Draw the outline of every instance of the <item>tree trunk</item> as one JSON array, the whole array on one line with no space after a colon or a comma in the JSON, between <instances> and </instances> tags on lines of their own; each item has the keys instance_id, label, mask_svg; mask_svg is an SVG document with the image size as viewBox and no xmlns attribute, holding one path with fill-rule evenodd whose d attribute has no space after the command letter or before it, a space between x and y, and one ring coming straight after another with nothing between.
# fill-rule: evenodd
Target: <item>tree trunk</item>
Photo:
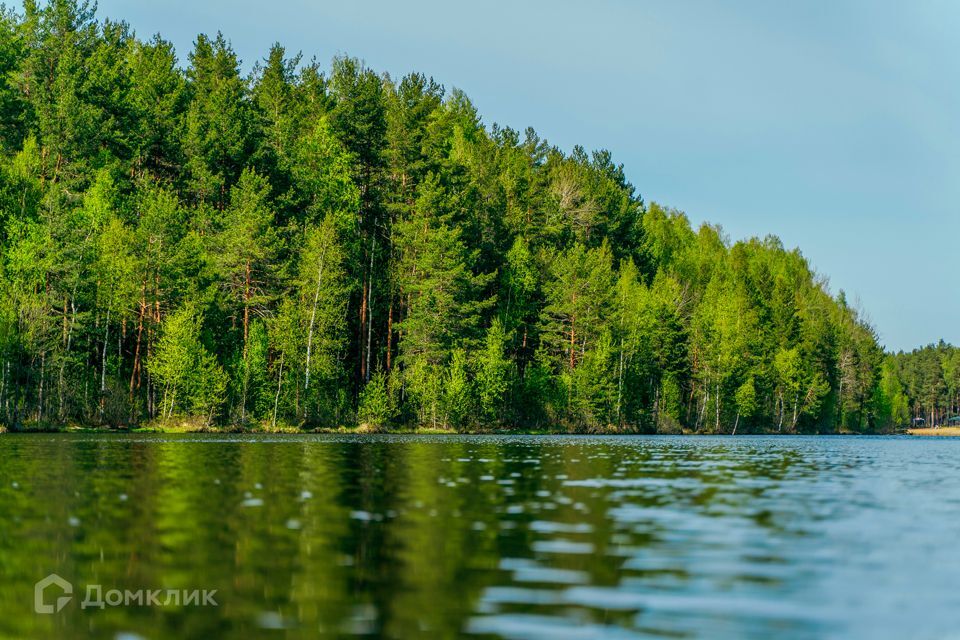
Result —
<instances>
[{"instance_id":1,"label":"tree trunk","mask_svg":"<svg viewBox=\"0 0 960 640\"><path fill-rule=\"evenodd\" d=\"M58 416L62 421L65 417L65 368L67 360L69 356L72 344L72 332L74 327L76 316L76 308L73 299L71 298L70 305L71 313L68 327L66 335L65 348L64 354L61 360L58 382Z\"/></svg>"},{"instance_id":2,"label":"tree trunk","mask_svg":"<svg viewBox=\"0 0 960 640\"><path fill-rule=\"evenodd\" d=\"M44 350L41 354L41 367L38 394L38 420L42 420L44 409L44 392L45 370L45 359L46 353Z\"/></svg>"},{"instance_id":3,"label":"tree trunk","mask_svg":"<svg viewBox=\"0 0 960 640\"><path fill-rule=\"evenodd\" d=\"M140 310L138 320L138 325L134 358L131 374L129 388L129 397L131 414L131 418L133 417L134 405L134 393L135 383L138 390L140 386L140 362L141 344L144 322L144 318L146 311L145 287L144 283L140 304Z\"/></svg>"},{"instance_id":4,"label":"tree trunk","mask_svg":"<svg viewBox=\"0 0 960 640\"><path fill-rule=\"evenodd\" d=\"M156 416L155 390L152 384L152 377L148 368L147 374L146 405L148 419ZM151 363L152 349L153 331L152 327L148 327L147 331L146 354L146 363Z\"/></svg>"},{"instance_id":5,"label":"tree trunk","mask_svg":"<svg viewBox=\"0 0 960 640\"><path fill-rule=\"evenodd\" d=\"M388 313L387 328L386 362L386 371L390 373L392 358L391 360L392 342L393 323L394 303L393 297L391 296Z\"/></svg>"},{"instance_id":6,"label":"tree trunk","mask_svg":"<svg viewBox=\"0 0 960 640\"><path fill-rule=\"evenodd\" d=\"M7 396L7 391L6 387L8 368L7 362L5 359L0 370L0 406L4 407L4 417L7 421L8 415L6 410Z\"/></svg>"},{"instance_id":7,"label":"tree trunk","mask_svg":"<svg viewBox=\"0 0 960 640\"><path fill-rule=\"evenodd\" d=\"M251 286L251 265L249 261L245 264L245 278L243 299L244 303L243 318L243 334L244 344L243 355L244 361L246 361L248 344L249 320L249 305Z\"/></svg>"},{"instance_id":8,"label":"tree trunk","mask_svg":"<svg viewBox=\"0 0 960 640\"><path fill-rule=\"evenodd\" d=\"M177 390L175 386L171 393L170 403L167 414L167 418L171 418L175 406L175 402Z\"/></svg>"},{"instance_id":9,"label":"tree trunk","mask_svg":"<svg viewBox=\"0 0 960 640\"><path fill-rule=\"evenodd\" d=\"M778 415L779 419L778 424L778 433L782 433L782 426L784 414L784 406L782 392L777 395Z\"/></svg>"},{"instance_id":10,"label":"tree trunk","mask_svg":"<svg viewBox=\"0 0 960 640\"><path fill-rule=\"evenodd\" d=\"M661 385L657 382L654 387L654 398L652 410L653 423L656 430L659 426L660 404L660 399Z\"/></svg>"},{"instance_id":11,"label":"tree trunk","mask_svg":"<svg viewBox=\"0 0 960 640\"><path fill-rule=\"evenodd\" d=\"M619 427L621 421L621 405L622 399L623 377L624 359L623 340L621 337L618 372L618 385L616 409L617 423Z\"/></svg>"},{"instance_id":12,"label":"tree trunk","mask_svg":"<svg viewBox=\"0 0 960 640\"><path fill-rule=\"evenodd\" d=\"M715 406L715 413L716 417L715 422L715 432L719 432L720 428L720 384L718 380L716 387Z\"/></svg>"},{"instance_id":13,"label":"tree trunk","mask_svg":"<svg viewBox=\"0 0 960 640\"><path fill-rule=\"evenodd\" d=\"M696 431L700 431L703 420L709 399L709 390L705 389L704 393L703 402L697 418L696 425Z\"/></svg>"},{"instance_id":14,"label":"tree trunk","mask_svg":"<svg viewBox=\"0 0 960 640\"><path fill-rule=\"evenodd\" d=\"M367 318L367 295L368 283L365 274L362 286L360 306L360 322L358 340L358 355L361 383L365 378L366 374L365 369L364 348L364 340Z\"/></svg>"},{"instance_id":15,"label":"tree trunk","mask_svg":"<svg viewBox=\"0 0 960 640\"><path fill-rule=\"evenodd\" d=\"M321 286L322 277L324 269L325 259L326 245L323 246L318 264L317 279L308 332L308 340L305 367L305 390L309 388L312 350L312 345L316 315ZM361 313L361 323L363 314Z\"/></svg>"},{"instance_id":16,"label":"tree trunk","mask_svg":"<svg viewBox=\"0 0 960 640\"><path fill-rule=\"evenodd\" d=\"M373 323L372 300L374 256L376 248L376 239L375 234L372 234L369 273L369 285L367 291L367 313L368 317L367 322L367 335L366 360L364 369L365 373L364 382L368 382L370 378L371 355L372 349L372 327Z\"/></svg>"},{"instance_id":17,"label":"tree trunk","mask_svg":"<svg viewBox=\"0 0 960 640\"><path fill-rule=\"evenodd\" d=\"M100 400L99 404L100 408L100 416L102 422L105 406L106 378L107 352L109 340L109 333L110 309L108 308L105 324L105 334L102 355L101 377L100 394Z\"/></svg>"},{"instance_id":18,"label":"tree trunk","mask_svg":"<svg viewBox=\"0 0 960 640\"><path fill-rule=\"evenodd\" d=\"M276 393L271 426L274 428L276 427L277 416L279 399L281 391L284 360L284 355L282 351L279 368L277 392Z\"/></svg>"}]
</instances>

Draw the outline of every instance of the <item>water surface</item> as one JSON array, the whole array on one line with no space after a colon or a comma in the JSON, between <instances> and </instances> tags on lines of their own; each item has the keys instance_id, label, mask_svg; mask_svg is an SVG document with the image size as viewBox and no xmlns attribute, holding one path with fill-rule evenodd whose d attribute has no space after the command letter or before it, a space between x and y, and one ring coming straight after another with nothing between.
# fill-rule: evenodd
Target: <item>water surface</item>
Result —
<instances>
[{"instance_id":1,"label":"water surface","mask_svg":"<svg viewBox=\"0 0 960 640\"><path fill-rule=\"evenodd\" d=\"M0 638L308 638L330 636L546 638L954 638L960 611L960 440L832 437L578 437L412 436L0 435ZM108 589L216 589L218 606L79 606L88 583ZM34 613L34 583L52 572L64 577L81 591L57 614Z\"/></svg>"}]
</instances>

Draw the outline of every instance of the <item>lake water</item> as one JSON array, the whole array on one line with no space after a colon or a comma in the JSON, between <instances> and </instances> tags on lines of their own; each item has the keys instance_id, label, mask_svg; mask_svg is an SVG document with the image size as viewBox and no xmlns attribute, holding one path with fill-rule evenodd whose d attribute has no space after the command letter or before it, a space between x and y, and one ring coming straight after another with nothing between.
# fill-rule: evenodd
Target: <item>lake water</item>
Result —
<instances>
[{"instance_id":1,"label":"lake water","mask_svg":"<svg viewBox=\"0 0 960 640\"><path fill-rule=\"evenodd\" d=\"M312 638L324 633L334 636L567 638L949 638L960 630L960 440L846 437L653 437L339 436L0 435L0 638ZM73 595L56 614L35 613L34 585L52 572L72 583ZM214 606L166 602L169 591L216 590ZM163 589L159 602L114 604L120 592ZM105 608L81 606L89 585L99 585ZM53 585L43 599L53 604L62 593Z\"/></svg>"}]
</instances>

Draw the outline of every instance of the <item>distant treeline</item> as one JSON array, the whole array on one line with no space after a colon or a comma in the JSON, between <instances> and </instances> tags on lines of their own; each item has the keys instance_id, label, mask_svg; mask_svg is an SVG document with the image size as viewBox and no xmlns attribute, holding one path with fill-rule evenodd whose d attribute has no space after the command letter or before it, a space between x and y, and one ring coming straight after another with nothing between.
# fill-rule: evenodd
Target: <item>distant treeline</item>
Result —
<instances>
[{"instance_id":1,"label":"distant treeline","mask_svg":"<svg viewBox=\"0 0 960 640\"><path fill-rule=\"evenodd\" d=\"M957 427L960 422L960 349L941 341L935 345L929 345L922 348L887 356L882 369L881 385L883 396L890 404L884 409L896 424L913 423L917 426L942 426L950 424Z\"/></svg>"},{"instance_id":2,"label":"distant treeline","mask_svg":"<svg viewBox=\"0 0 960 640\"><path fill-rule=\"evenodd\" d=\"M182 68L169 41L137 38L126 23L98 20L89 4L58 0L41 5L30 0L21 13L5 12L0 30L0 418L12 428L35 422L116 425L173 419L225 424L341 425L552 428L586 430L613 426L641 430L829 432L878 429L907 418L884 358L872 329L841 295L833 297L799 252L770 237L731 244L715 225L692 229L683 213L642 200L608 152L558 151L533 132L484 125L467 96L416 73L399 78L376 73L354 58L335 58L329 71L275 45L247 77L225 37L199 36Z\"/></svg>"}]
</instances>

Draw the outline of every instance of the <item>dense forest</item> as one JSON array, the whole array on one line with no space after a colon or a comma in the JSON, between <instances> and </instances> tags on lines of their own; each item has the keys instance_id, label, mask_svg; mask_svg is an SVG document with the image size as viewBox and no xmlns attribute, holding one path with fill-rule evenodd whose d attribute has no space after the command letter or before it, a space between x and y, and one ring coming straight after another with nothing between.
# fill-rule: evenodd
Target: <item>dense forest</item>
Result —
<instances>
[{"instance_id":1,"label":"dense forest","mask_svg":"<svg viewBox=\"0 0 960 640\"><path fill-rule=\"evenodd\" d=\"M935 345L929 345L908 353L900 352L894 355L888 355L883 363L881 373L881 391L890 403L885 409L894 424L912 423L916 426L937 427L947 425L957 426L960 422L960 350L942 341Z\"/></svg>"},{"instance_id":2,"label":"dense forest","mask_svg":"<svg viewBox=\"0 0 960 640\"><path fill-rule=\"evenodd\" d=\"M834 297L798 250L788 250L774 236L731 243L717 226L692 227L683 213L642 199L608 151L558 150L532 131L484 124L467 96L416 72L397 79L340 56L327 68L275 45L248 75L225 37L199 35L184 63L160 36L140 40L125 23L98 19L92 5L74 0L26 1L22 11L4 10L0 26L0 419L11 429L38 424L133 425L173 421L250 427L421 426L724 432L825 432L874 430L908 422L916 404L933 411L957 404L957 365L934 394L925 381L927 356L885 356L870 325L841 293ZM933 360L954 363L937 348Z\"/></svg>"}]
</instances>

